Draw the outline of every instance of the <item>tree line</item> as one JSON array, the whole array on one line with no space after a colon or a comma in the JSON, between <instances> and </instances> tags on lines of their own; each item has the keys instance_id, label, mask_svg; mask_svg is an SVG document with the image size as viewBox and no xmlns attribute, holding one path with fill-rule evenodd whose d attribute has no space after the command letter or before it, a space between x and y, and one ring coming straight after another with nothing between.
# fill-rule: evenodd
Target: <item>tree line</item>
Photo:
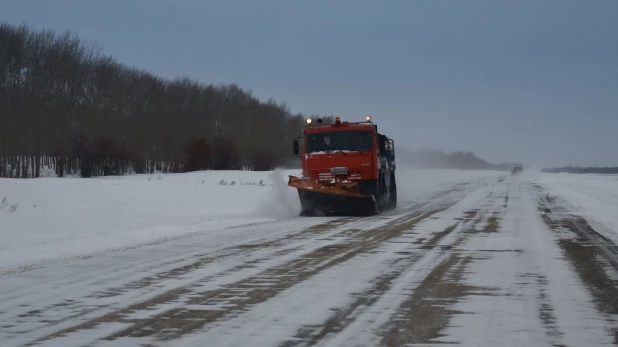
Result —
<instances>
[{"instance_id":1,"label":"tree line","mask_svg":"<svg viewBox=\"0 0 618 347\"><path fill-rule=\"evenodd\" d=\"M261 101L236 84L218 85L200 83L188 78L164 79L147 72L121 64L112 57L104 54L98 45L86 43L70 32L58 34L51 30L32 30L27 25L16 26L1 24L0 29L0 177L40 177L42 168L51 168L59 176L80 174L84 177L122 174L126 173L179 172L208 169L270 170L281 165L296 165L297 161L292 152L292 140L302 132L307 116L290 112L285 104L273 100Z\"/></svg>"},{"instance_id":2,"label":"tree line","mask_svg":"<svg viewBox=\"0 0 618 347\"><path fill-rule=\"evenodd\" d=\"M553 173L577 173L582 174L586 173L603 174L618 174L618 167L587 167L569 166L564 167L556 168L551 168L543 169L542 172Z\"/></svg>"}]
</instances>

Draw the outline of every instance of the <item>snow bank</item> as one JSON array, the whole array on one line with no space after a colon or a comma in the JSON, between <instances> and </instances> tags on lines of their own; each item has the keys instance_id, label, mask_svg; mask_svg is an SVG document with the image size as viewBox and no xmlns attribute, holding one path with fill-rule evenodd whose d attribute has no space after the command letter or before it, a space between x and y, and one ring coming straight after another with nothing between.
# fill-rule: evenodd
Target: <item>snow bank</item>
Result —
<instances>
[{"instance_id":1,"label":"snow bank","mask_svg":"<svg viewBox=\"0 0 618 347\"><path fill-rule=\"evenodd\" d=\"M292 192L283 191L286 176L278 172L211 171L182 174L141 175L85 179L80 178L0 179L0 269L0 273L10 267L50 258L84 256L107 250L135 246L184 236L188 234L250 223L266 222L294 215L297 201L286 197ZM283 203L274 199L284 197Z\"/></svg>"},{"instance_id":2,"label":"snow bank","mask_svg":"<svg viewBox=\"0 0 618 347\"><path fill-rule=\"evenodd\" d=\"M94 255L111 250L125 249L234 226L275 221L284 218L297 218L300 208L297 192L286 185L288 174L300 175L300 170L284 170L271 172L223 171L207 171L182 174L161 174L83 179L77 178L0 179L0 275L17 267L52 260L61 260ZM399 199L402 203L416 201L455 183L489 175L504 174L495 172L445 170L400 170L397 175Z\"/></svg>"}]
</instances>

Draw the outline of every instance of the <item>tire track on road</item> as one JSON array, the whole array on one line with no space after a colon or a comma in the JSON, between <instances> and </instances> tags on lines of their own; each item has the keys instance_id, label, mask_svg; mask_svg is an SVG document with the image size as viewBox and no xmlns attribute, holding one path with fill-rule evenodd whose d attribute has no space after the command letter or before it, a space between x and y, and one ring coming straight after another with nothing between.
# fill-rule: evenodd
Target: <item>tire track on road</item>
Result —
<instances>
[{"instance_id":1,"label":"tire track on road","mask_svg":"<svg viewBox=\"0 0 618 347\"><path fill-rule=\"evenodd\" d=\"M280 292L313 276L318 273L355 257L361 254L370 252L381 243L392 238L399 236L403 230L407 230L420 221L439 211L435 211L427 213L416 213L388 222L386 226L363 232L351 240L322 247L303 256L279 267L268 269L256 275L224 287L219 290L201 293L195 298L188 300L185 304L194 307L215 305L217 310L191 310L184 308L173 309L162 314L147 320L128 320L122 317L122 312L117 317L117 321L132 323L132 327L110 337L109 338L154 336L158 339L167 340L174 339L195 331L210 323L228 316L249 310L252 306L265 301L275 296ZM188 289L185 294L190 295L192 290ZM171 326L178 327L174 329L167 329ZM157 305L162 303L150 303Z\"/></svg>"},{"instance_id":2,"label":"tire track on road","mask_svg":"<svg viewBox=\"0 0 618 347\"><path fill-rule=\"evenodd\" d=\"M467 285L462 283L464 273L470 261L485 259L480 255L469 255L458 250L457 247L466 241L470 236L480 233L496 233L499 221L498 214L494 211L487 213L481 213L470 223L466 224L447 245L442 246L443 253L435 256L440 260L413 291L409 298L402 302L396 314L381 330L382 339L380 345L391 347L416 344L435 343L434 339L444 336L441 332L446 328L452 316L458 312L448 307L473 292L477 294L491 292L492 288L487 288ZM477 229L485 214L491 214L483 228Z\"/></svg>"},{"instance_id":3,"label":"tire track on road","mask_svg":"<svg viewBox=\"0 0 618 347\"><path fill-rule=\"evenodd\" d=\"M376 303L392 286L405 273L414 265L427 255L417 252L405 251L400 253L404 253L407 257L394 260L391 264L392 271L373 280L370 288L359 294L352 304L344 308L336 309L335 314L322 325L316 326L307 326L300 329L295 336L295 340L291 341L287 341L280 346L285 347L293 347L301 345L306 346L312 346L323 340L328 335L338 333L354 321L359 309L370 307ZM437 248L440 240L460 227L462 233L465 228L460 224L464 223L469 225L475 221L465 220L440 232L436 233L434 237L420 247L422 249L432 249L436 248L436 252L441 254L447 251L448 247Z\"/></svg>"},{"instance_id":4,"label":"tire track on road","mask_svg":"<svg viewBox=\"0 0 618 347\"><path fill-rule=\"evenodd\" d=\"M618 280L609 277L608 271L618 272L618 246L593 229L585 219L568 210L565 203L557 198L543 193L542 187L534 185L538 194L539 212L548 228L559 235L558 244L563 251L566 257L571 263L582 282L587 286L594 299L597 309L606 316L608 321L613 323L614 344L618 346L618 326L615 322L618 318ZM565 230L570 232L572 236L564 235Z\"/></svg>"},{"instance_id":5,"label":"tire track on road","mask_svg":"<svg viewBox=\"0 0 618 347\"><path fill-rule=\"evenodd\" d=\"M409 317L403 320L395 318L389 324L397 326L393 328L383 328L387 331L386 344L390 346L393 341L407 342L414 341L400 337L395 333L398 329L409 328L409 322L414 321L413 325L427 327L421 323L423 316L414 316L421 304L416 300L429 293L439 293L440 289L435 287L437 279L443 279L445 274L453 264L461 262L458 253L453 251L470 233L474 232L486 213L479 214L479 209L462 212L461 217L455 217L456 223L430 235L417 235L420 224L416 224L414 228L398 237L405 239L400 242L408 244L407 249L399 253L406 254L406 257L393 260L388 267L392 270L388 273L374 279L368 289L358 294L352 303L348 306L336 309L334 314L322 324L313 326L305 326L298 330L293 340L288 340L279 346L284 347L311 346L322 344L328 341L328 337L336 335L356 322L358 317L376 305L388 292L393 290L395 284L402 281L409 283L413 282L402 278L411 276L420 280L421 284L415 290L416 295L402 303L397 317ZM425 309L423 313L445 317L447 312L436 307L422 305ZM462 270L468 260L462 260ZM445 286L450 288L448 292L457 285ZM418 330L412 330L412 334L418 334ZM488 224L488 228L493 228L494 224Z\"/></svg>"}]
</instances>

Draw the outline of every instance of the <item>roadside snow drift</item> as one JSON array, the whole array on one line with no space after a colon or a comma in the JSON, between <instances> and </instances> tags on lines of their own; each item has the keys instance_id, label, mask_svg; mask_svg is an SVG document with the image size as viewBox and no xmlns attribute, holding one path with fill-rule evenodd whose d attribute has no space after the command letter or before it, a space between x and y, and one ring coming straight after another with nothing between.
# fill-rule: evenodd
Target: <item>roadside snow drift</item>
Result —
<instances>
[{"instance_id":1,"label":"roadside snow drift","mask_svg":"<svg viewBox=\"0 0 618 347\"><path fill-rule=\"evenodd\" d=\"M294 215L295 200L292 192L281 189L283 176L268 172L214 171L183 174L145 175L85 179L75 178L46 178L26 180L0 179L0 272L13 266L45 259L89 255L101 251L128 247L180 237L184 235L248 223L264 222ZM285 200L284 208L274 207L268 210L258 208L266 204L277 205L271 199Z\"/></svg>"}]
</instances>

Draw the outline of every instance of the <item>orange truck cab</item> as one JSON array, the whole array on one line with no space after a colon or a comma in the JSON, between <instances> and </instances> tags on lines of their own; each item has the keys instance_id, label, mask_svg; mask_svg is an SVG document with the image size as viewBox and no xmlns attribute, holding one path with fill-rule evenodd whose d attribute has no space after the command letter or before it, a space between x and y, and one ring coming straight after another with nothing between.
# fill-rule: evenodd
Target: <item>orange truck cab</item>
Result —
<instances>
[{"instance_id":1,"label":"orange truck cab","mask_svg":"<svg viewBox=\"0 0 618 347\"><path fill-rule=\"evenodd\" d=\"M379 133L376 125L372 122L369 116L365 122L342 122L338 116L333 124L325 124L319 119L315 122L308 120L302 139L294 141L294 153L302 158L302 178L291 177L289 185L298 188L301 201L302 215L316 214L316 209L322 210L318 214L343 212L353 210L357 212L377 213L381 210L396 208L397 198L396 194L394 141Z\"/></svg>"}]
</instances>

